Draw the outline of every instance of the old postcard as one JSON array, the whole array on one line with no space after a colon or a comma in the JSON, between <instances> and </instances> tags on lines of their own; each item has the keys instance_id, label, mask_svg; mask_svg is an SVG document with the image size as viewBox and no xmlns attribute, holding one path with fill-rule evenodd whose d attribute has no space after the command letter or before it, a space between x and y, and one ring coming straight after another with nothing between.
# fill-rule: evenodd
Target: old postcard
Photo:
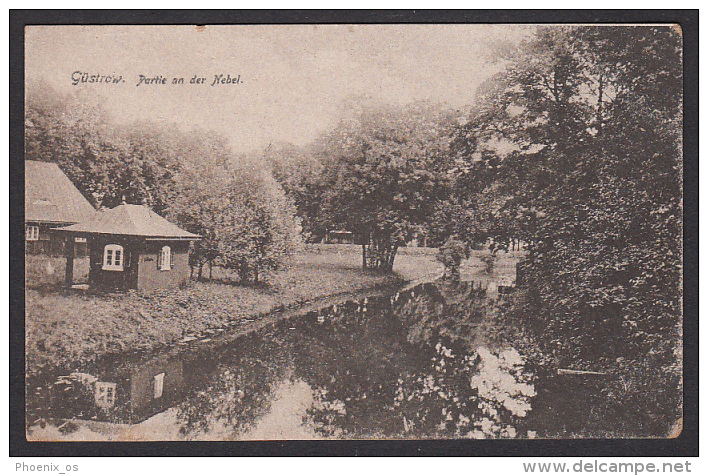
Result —
<instances>
[{"instance_id":1,"label":"old postcard","mask_svg":"<svg viewBox=\"0 0 708 476\"><path fill-rule=\"evenodd\" d=\"M678 25L488 24L275 25L39 26L25 27L25 431L30 441L114 441L386 439L672 438L682 433L683 406L683 36Z\"/></svg>"}]
</instances>

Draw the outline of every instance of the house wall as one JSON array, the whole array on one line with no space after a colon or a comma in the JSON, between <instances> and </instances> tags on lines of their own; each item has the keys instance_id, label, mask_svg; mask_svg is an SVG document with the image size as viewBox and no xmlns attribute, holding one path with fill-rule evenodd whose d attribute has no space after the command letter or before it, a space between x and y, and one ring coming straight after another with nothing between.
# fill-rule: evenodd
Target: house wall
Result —
<instances>
[{"instance_id":1,"label":"house wall","mask_svg":"<svg viewBox=\"0 0 708 476\"><path fill-rule=\"evenodd\" d=\"M34 255L30 254L25 254L25 285L29 288L62 286L64 284L66 269L66 258L61 256L55 257L40 254ZM76 257L74 260L73 275L73 284L86 284L88 281L89 267L89 261L88 257Z\"/></svg>"},{"instance_id":2,"label":"house wall","mask_svg":"<svg viewBox=\"0 0 708 476\"><path fill-rule=\"evenodd\" d=\"M181 395L183 390L183 367L181 359L164 356L155 359L130 372L130 400L133 412L139 412L160 411ZM163 393L159 399L154 399L154 376L164 372Z\"/></svg>"},{"instance_id":3,"label":"house wall","mask_svg":"<svg viewBox=\"0 0 708 476\"><path fill-rule=\"evenodd\" d=\"M160 289L168 289L177 287L184 284L189 278L190 269L188 261L189 241L147 241L141 238L137 238L110 236L93 236L89 238L90 260L89 285L96 289L109 291L114 290L118 291L130 289L136 289L142 293L150 293ZM102 269L104 249L107 244L117 244L123 246L126 257L123 271L110 271ZM157 268L159 251L166 245L170 246L173 257L174 266L169 270L164 271Z\"/></svg>"},{"instance_id":4,"label":"house wall","mask_svg":"<svg viewBox=\"0 0 708 476\"><path fill-rule=\"evenodd\" d=\"M147 241L145 247L141 252L138 266L137 279L137 289L141 292L149 293L159 289L167 289L177 287L183 285L189 278L190 270L188 261L189 245L189 241ZM174 265L172 269L164 271L157 268L158 255L163 246L170 246Z\"/></svg>"},{"instance_id":5,"label":"house wall","mask_svg":"<svg viewBox=\"0 0 708 476\"><path fill-rule=\"evenodd\" d=\"M56 257L64 256L65 241L65 237L53 231L53 228L64 226L70 223L58 224L53 224L33 222L26 222L25 226L38 226L39 230L38 240L30 241L25 241L25 253L28 255L42 255ZM82 257L88 256L88 248L86 243L75 243L75 257Z\"/></svg>"},{"instance_id":6,"label":"house wall","mask_svg":"<svg viewBox=\"0 0 708 476\"><path fill-rule=\"evenodd\" d=\"M89 277L89 286L94 289L109 291L121 291L129 289L135 289L137 285L138 264L140 253L145 246L143 240L131 238L111 236L92 236L88 239L90 264ZM104 248L108 244L117 244L123 246L125 255L124 266L124 271L110 271L102 269L103 263Z\"/></svg>"},{"instance_id":7,"label":"house wall","mask_svg":"<svg viewBox=\"0 0 708 476\"><path fill-rule=\"evenodd\" d=\"M352 232L328 231L322 241L322 244L363 244L364 238L361 233Z\"/></svg>"}]
</instances>

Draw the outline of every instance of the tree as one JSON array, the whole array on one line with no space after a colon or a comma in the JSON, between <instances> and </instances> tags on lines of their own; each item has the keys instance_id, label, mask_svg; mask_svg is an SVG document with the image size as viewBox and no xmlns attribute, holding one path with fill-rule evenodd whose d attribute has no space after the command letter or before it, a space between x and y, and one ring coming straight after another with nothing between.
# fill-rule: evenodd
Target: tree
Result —
<instances>
[{"instance_id":1,"label":"tree","mask_svg":"<svg viewBox=\"0 0 708 476\"><path fill-rule=\"evenodd\" d=\"M25 121L25 159L55 162L94 206L112 208L122 203L145 204L160 214L166 210L174 184L172 178L178 166L175 159L173 139L178 136L176 130L148 123L139 123L118 127L103 109L98 98L88 95L62 96L43 83L28 85Z\"/></svg>"},{"instance_id":2,"label":"tree","mask_svg":"<svg viewBox=\"0 0 708 476\"><path fill-rule=\"evenodd\" d=\"M453 281L460 281L460 267L463 259L469 258L470 252L469 247L467 243L458 239L451 235L444 244L440 248L435 258L446 267L446 275L450 277Z\"/></svg>"},{"instance_id":3,"label":"tree","mask_svg":"<svg viewBox=\"0 0 708 476\"><path fill-rule=\"evenodd\" d=\"M209 263L210 277L214 264L235 271L241 282L260 282L268 272L280 268L299 243L300 230L294 208L280 186L267 171L259 171L251 167L244 157L237 161L223 139L219 136L195 132L187 137L182 145L183 165L177 180L178 190L170 207L170 215L187 230L202 235L202 240L195 245L192 261L193 266L198 268L198 279L202 277L203 266Z\"/></svg>"},{"instance_id":4,"label":"tree","mask_svg":"<svg viewBox=\"0 0 708 476\"><path fill-rule=\"evenodd\" d=\"M30 160L54 162L59 162L59 155L62 124L61 120L70 98L62 96L52 89L45 81L35 83L29 83L27 87L25 105L25 113L24 144L25 160Z\"/></svg>"},{"instance_id":5,"label":"tree","mask_svg":"<svg viewBox=\"0 0 708 476\"><path fill-rule=\"evenodd\" d=\"M368 268L391 271L399 245L413 237L414 232L432 215L436 199L445 196L447 183L444 173L448 159L447 153L449 116L432 107L417 105L402 109L383 108L364 113L350 121L344 122L332 133L323 139L318 155L323 166L318 188L321 216L331 220L330 227L342 227L356 232L361 236L363 265Z\"/></svg>"},{"instance_id":6,"label":"tree","mask_svg":"<svg viewBox=\"0 0 708 476\"><path fill-rule=\"evenodd\" d=\"M231 172L232 177L222 199L226 204L226 212L217 227L220 264L226 268L236 270L242 281L259 282L267 272L278 270L299 244L300 232L299 223L295 216L295 210L277 182L266 172L256 173L250 170L234 168Z\"/></svg>"},{"instance_id":7,"label":"tree","mask_svg":"<svg viewBox=\"0 0 708 476\"><path fill-rule=\"evenodd\" d=\"M228 204L223 198L230 177L226 167L231 153L217 137L212 136L210 140L208 135L200 132L193 132L182 137L178 146L181 166L175 177L175 190L174 197L168 209L168 217L190 232L198 234L203 238L196 242L190 256L191 269L197 268L198 272L197 278L201 280L204 265L209 263L210 279L215 260L219 257L219 241L218 226Z\"/></svg>"},{"instance_id":8,"label":"tree","mask_svg":"<svg viewBox=\"0 0 708 476\"><path fill-rule=\"evenodd\" d=\"M323 167L315 152L315 145L299 147L292 144L269 145L264 154L265 162L269 165L273 177L282 187L285 193L296 209L297 215L301 221L303 240L307 242L319 242L324 239L333 222L323 208L321 199L327 186L320 179Z\"/></svg>"},{"instance_id":9,"label":"tree","mask_svg":"<svg viewBox=\"0 0 708 476\"><path fill-rule=\"evenodd\" d=\"M682 224L681 185L682 67L680 35L670 27L540 27L534 36L506 59L510 66L481 90L478 113L456 134L466 148L460 148L470 164L492 141L508 143L506 153L498 153L499 167L494 179L511 198L503 206L509 217L517 217L517 231L531 248L525 273L532 296L525 312L543 335L544 347L562 363L602 365L629 357L653 368L673 368L680 339L681 307ZM666 385L679 385L674 377L667 377Z\"/></svg>"}]
</instances>

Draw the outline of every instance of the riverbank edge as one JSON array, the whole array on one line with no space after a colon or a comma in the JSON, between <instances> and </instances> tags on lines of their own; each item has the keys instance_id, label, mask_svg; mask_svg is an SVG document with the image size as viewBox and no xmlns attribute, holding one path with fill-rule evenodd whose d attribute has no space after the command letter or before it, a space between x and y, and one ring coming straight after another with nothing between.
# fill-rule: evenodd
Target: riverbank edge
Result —
<instances>
[{"instance_id":1,"label":"riverbank edge","mask_svg":"<svg viewBox=\"0 0 708 476\"><path fill-rule=\"evenodd\" d=\"M81 361L62 362L58 357L47 365L34 367L26 365L26 385L31 380L33 385L40 381L46 382L46 378L74 371L84 371L89 367L93 367L108 359L119 360L124 357L132 360L148 358L154 355L168 352L172 349L183 349L207 339L212 343L232 340L260 329L276 322L350 300L356 300L373 295L381 295L421 283L434 280L440 276L439 271L408 279L397 273L386 276L381 282L365 285L354 289L324 294L304 301L296 300L275 304L266 310L242 315L230 322L214 325L206 320L201 327L199 321L194 321L199 328L182 336L176 337L166 342L156 342L148 346L127 346L120 351L92 352Z\"/></svg>"},{"instance_id":2,"label":"riverbank edge","mask_svg":"<svg viewBox=\"0 0 708 476\"><path fill-rule=\"evenodd\" d=\"M428 279L404 280L386 283L380 283L354 290L325 295L302 302L295 302L288 305L279 306L269 311L251 315L225 328L217 334L209 334L210 329L205 329L202 334L196 335L194 339L187 342L179 341L147 351L141 355L141 359L150 358L159 355L182 352L201 351L206 347L218 347L246 335L257 332L267 326L279 323L279 322L350 301L357 301L370 297L384 296L408 289L417 285L437 279L440 275L436 275Z\"/></svg>"}]
</instances>

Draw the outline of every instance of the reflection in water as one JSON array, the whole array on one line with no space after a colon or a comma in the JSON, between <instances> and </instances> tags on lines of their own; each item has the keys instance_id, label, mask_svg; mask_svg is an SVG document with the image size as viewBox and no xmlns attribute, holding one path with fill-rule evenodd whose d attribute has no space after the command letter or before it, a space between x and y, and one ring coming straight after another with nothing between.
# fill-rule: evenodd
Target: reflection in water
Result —
<instances>
[{"instance_id":1,"label":"reflection in water","mask_svg":"<svg viewBox=\"0 0 708 476\"><path fill-rule=\"evenodd\" d=\"M278 387L270 407L270 411L259 420L253 429L240 436L244 440L258 440L273 439L280 440L303 439L318 439L319 435L312 426L307 424L304 418L308 409L313 403L313 392L310 386L301 380L285 382Z\"/></svg>"},{"instance_id":2,"label":"reflection in water","mask_svg":"<svg viewBox=\"0 0 708 476\"><path fill-rule=\"evenodd\" d=\"M454 293L450 288L426 285L403 295L371 298L361 302L350 302L283 322L260 332L221 354L219 368L207 387L191 395L178 406L177 417L181 435L187 439L389 438L454 438L513 437L518 434L517 425L530 409L530 398L535 395L531 373L524 371L524 361L514 349L494 351L484 347L471 348L469 342L456 338L455 333L480 326L484 318L480 301L484 297L470 286L460 287ZM444 325L451 315L455 324L452 329Z\"/></svg>"},{"instance_id":3,"label":"reflection in water","mask_svg":"<svg viewBox=\"0 0 708 476\"><path fill-rule=\"evenodd\" d=\"M517 351L513 349L507 349L495 355L485 348L479 348L477 352L480 358L479 372L471 378L471 386L477 390L484 416L477 430L471 436L478 437L481 433L486 436L494 436L499 435L509 437L516 437L516 429L512 426L500 428L498 418L501 407L513 417L524 417L532 409L528 399L536 395L533 384L528 383L532 376L524 371L524 361Z\"/></svg>"},{"instance_id":4,"label":"reflection in water","mask_svg":"<svg viewBox=\"0 0 708 476\"><path fill-rule=\"evenodd\" d=\"M277 323L211 350L208 356L178 356L183 381L192 385L180 393L181 402L169 409L155 407L160 413L130 428L130 439L176 439L199 440L352 438L475 438L528 436L523 420L529 413L537 384L521 356L513 349L497 349L485 342L488 310L485 293L470 284L427 284L390 296L381 296L348 302Z\"/></svg>"}]
</instances>

